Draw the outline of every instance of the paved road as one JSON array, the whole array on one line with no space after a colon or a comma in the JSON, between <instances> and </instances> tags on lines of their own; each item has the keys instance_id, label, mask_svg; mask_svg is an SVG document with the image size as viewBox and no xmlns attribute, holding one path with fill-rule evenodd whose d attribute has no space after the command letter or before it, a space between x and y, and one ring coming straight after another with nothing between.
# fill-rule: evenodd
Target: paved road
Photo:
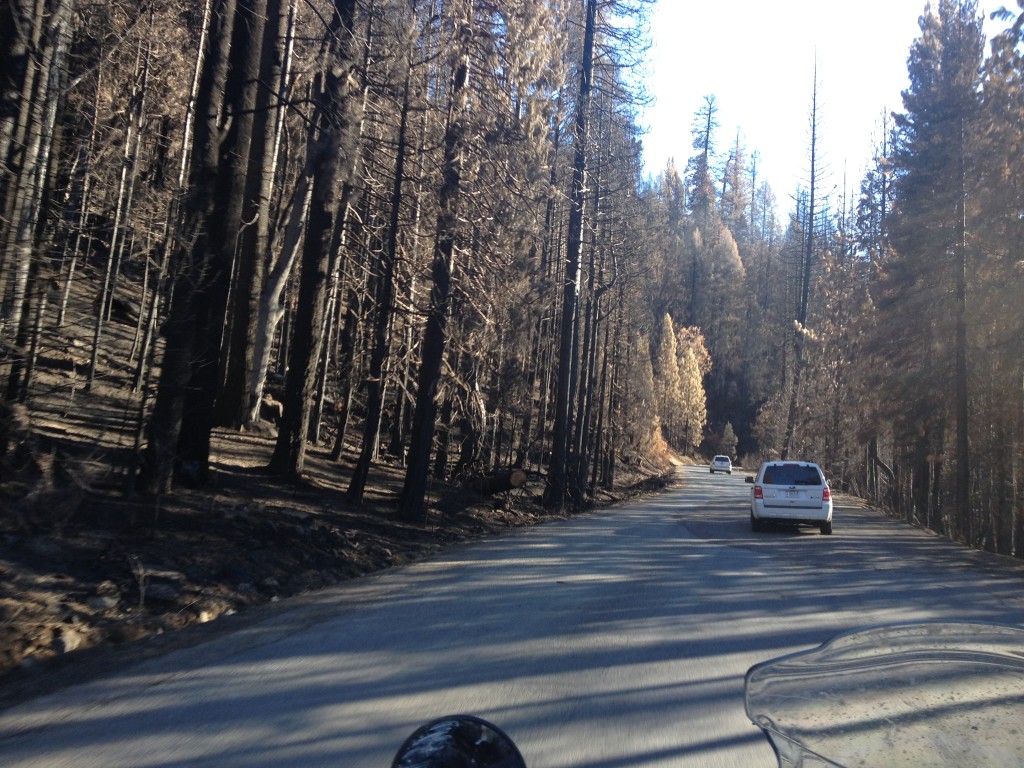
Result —
<instances>
[{"instance_id":1,"label":"paved road","mask_svg":"<svg viewBox=\"0 0 1024 768\"><path fill-rule=\"evenodd\" d=\"M468 710L494 720L514 736L531 768L631 768L637 766L708 766L769 768L775 764L769 746L743 714L742 675L756 661L818 644L840 630L886 621L949 618L1024 624L1024 573L853 505L839 505L833 537L809 531L750 532L742 474L710 476L706 469L686 469L684 490L452 551L436 559L327 590L315 602L289 607L237 633L124 670L117 675L48 696L0 714L0 766L90 767L336 766L377 768L389 765L394 749L415 726L435 716Z\"/></svg>"}]
</instances>

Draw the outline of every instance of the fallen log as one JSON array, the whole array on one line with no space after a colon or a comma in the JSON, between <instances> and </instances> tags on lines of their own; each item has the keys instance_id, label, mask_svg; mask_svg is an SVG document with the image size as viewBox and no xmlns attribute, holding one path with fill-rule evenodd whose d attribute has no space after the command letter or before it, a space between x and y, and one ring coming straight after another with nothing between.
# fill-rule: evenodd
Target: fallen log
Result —
<instances>
[{"instance_id":1,"label":"fallen log","mask_svg":"<svg viewBox=\"0 0 1024 768\"><path fill-rule=\"evenodd\" d=\"M482 495L489 496L497 493L509 491L522 487L528 481L528 473L521 469L511 469L495 472L486 476L474 478L467 483L468 487Z\"/></svg>"}]
</instances>

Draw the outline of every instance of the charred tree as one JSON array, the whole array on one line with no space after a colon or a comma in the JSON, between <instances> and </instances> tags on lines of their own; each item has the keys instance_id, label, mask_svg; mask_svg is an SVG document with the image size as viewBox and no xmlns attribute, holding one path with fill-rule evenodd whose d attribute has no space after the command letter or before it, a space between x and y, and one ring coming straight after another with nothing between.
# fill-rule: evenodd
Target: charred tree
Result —
<instances>
[{"instance_id":1,"label":"charred tree","mask_svg":"<svg viewBox=\"0 0 1024 768\"><path fill-rule=\"evenodd\" d=\"M573 130L574 155L564 275L563 279L558 370L551 457L544 497L545 506L552 509L562 508L567 500L570 438L572 433L572 408L577 384L578 366L577 361L581 259L587 188L587 161L597 5L596 0L587 0L580 84Z\"/></svg>"},{"instance_id":2,"label":"charred tree","mask_svg":"<svg viewBox=\"0 0 1024 768\"><path fill-rule=\"evenodd\" d=\"M800 389L804 365L805 337L813 263L815 252L816 187L817 176L818 126L817 77L815 68L811 113L809 194L805 228L803 254L800 273L800 293L794 338L794 358L791 387L784 441L780 457L783 461L789 458L794 448L796 424L800 400Z\"/></svg>"},{"instance_id":3,"label":"charred tree","mask_svg":"<svg viewBox=\"0 0 1024 768\"><path fill-rule=\"evenodd\" d=\"M329 64L317 93L316 126L307 149L306 174L312 179L310 208L302 255L301 271L286 381L283 415L276 445L269 469L276 474L297 479L303 471L310 414L316 391L316 379L322 344L319 331L323 326L332 247L336 242L338 218L342 216L347 204L342 195L355 170L358 153L359 110L361 89L356 73L360 50L360 40L354 29L356 0L342 0L335 4L325 39L324 58Z\"/></svg>"},{"instance_id":4,"label":"charred tree","mask_svg":"<svg viewBox=\"0 0 1024 768\"><path fill-rule=\"evenodd\" d=\"M251 37L264 33L259 60L247 59L243 77L252 77L246 92L252 107L251 141L246 169L241 168L241 155L238 159L237 175L244 175L244 193L240 201L240 228L234 262L234 288L231 295L229 334L222 362L223 381L217 401L215 420L220 425L238 428L249 422L256 408L258 398L250 386L257 363L257 340L261 318L260 303L270 252L271 226L271 202L277 171L280 139L281 113L284 100L283 85L287 64L287 42L290 38L291 4L280 0L260 0L265 7L255 4L250 15L243 17L243 26Z\"/></svg>"},{"instance_id":5,"label":"charred tree","mask_svg":"<svg viewBox=\"0 0 1024 768\"><path fill-rule=\"evenodd\" d=\"M203 485L208 479L211 433L216 422L215 411L218 395L221 390L221 361L225 330L230 320L228 309L236 243L243 225L242 217L245 206L246 180L253 129L266 7L266 0L238 0L232 32L229 72L225 83L224 126L218 161L213 218L209 223L209 257L211 261L203 302L195 307L196 332L192 376L185 405L188 418L183 424L178 446L183 477L189 482Z\"/></svg>"},{"instance_id":6,"label":"charred tree","mask_svg":"<svg viewBox=\"0 0 1024 768\"><path fill-rule=\"evenodd\" d=\"M186 400L190 387L199 342L196 336L205 330L199 318L205 311L218 265L211 257L210 228L215 213L221 146L223 139L221 117L228 72L235 7L235 0L222 0L211 15L197 97L194 148L188 188L183 208L181 231L176 247L173 297L164 327L165 345L156 397L147 433L147 445L140 485L145 491L156 494L169 492L182 462L178 452ZM206 467L189 466L188 473L193 478L205 473Z\"/></svg>"},{"instance_id":7,"label":"charred tree","mask_svg":"<svg viewBox=\"0 0 1024 768\"><path fill-rule=\"evenodd\" d=\"M52 183L51 158L58 108L63 99L64 83L67 75L66 60L70 46L75 0L58 0L48 6L43 3L15 3L0 14L0 22L7 17L18 25L16 30L4 31L3 35L13 37L11 52L0 55L0 62L12 68L0 84L0 166L4 175L0 191L0 335L13 334L13 344L2 344L5 350L0 363L10 363L7 397L14 399L20 396L27 344L31 327L32 283L40 274L36 246L44 213L47 187Z\"/></svg>"},{"instance_id":8,"label":"charred tree","mask_svg":"<svg viewBox=\"0 0 1024 768\"><path fill-rule=\"evenodd\" d=\"M391 347L390 339L395 309L395 287L399 240L400 221L403 199L403 185L405 181L405 166L409 152L409 134L411 79L412 72L411 63L407 59L397 140L395 166L389 204L389 217L386 242L381 253L374 300L375 309L369 370L366 380L367 399L361 450L347 490L347 499L354 504L361 504L378 440L384 400L385 363Z\"/></svg>"},{"instance_id":9,"label":"charred tree","mask_svg":"<svg viewBox=\"0 0 1024 768\"><path fill-rule=\"evenodd\" d=\"M445 337L451 300L453 264L459 230L459 210L463 181L465 111L469 81L470 56L467 50L471 33L473 2L468 2L461 23L460 48L453 68L447 124L444 136L444 156L438 202L437 232L431 270L432 283L428 313L421 348L421 357L406 476L398 507L399 515L409 521L422 522L425 516L424 507L437 412L437 395L446 343Z\"/></svg>"}]
</instances>

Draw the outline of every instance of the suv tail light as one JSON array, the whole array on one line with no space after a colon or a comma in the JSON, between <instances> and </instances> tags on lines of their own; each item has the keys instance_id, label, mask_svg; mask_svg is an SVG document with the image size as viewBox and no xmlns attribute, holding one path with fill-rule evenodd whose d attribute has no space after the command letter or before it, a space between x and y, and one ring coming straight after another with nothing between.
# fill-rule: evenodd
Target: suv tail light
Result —
<instances>
[{"instance_id":1,"label":"suv tail light","mask_svg":"<svg viewBox=\"0 0 1024 768\"><path fill-rule=\"evenodd\" d=\"M763 490L761 486L755 485L753 490L754 498L757 499L763 499Z\"/></svg>"},{"instance_id":2,"label":"suv tail light","mask_svg":"<svg viewBox=\"0 0 1024 768\"><path fill-rule=\"evenodd\" d=\"M831 501L831 493L829 488L825 487L822 493L822 501Z\"/></svg>"}]
</instances>

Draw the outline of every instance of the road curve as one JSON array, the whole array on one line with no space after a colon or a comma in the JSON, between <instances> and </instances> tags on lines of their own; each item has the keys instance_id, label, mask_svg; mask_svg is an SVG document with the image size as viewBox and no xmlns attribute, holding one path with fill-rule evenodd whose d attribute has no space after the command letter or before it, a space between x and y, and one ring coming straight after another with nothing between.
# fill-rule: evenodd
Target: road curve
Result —
<instances>
[{"instance_id":1,"label":"road curve","mask_svg":"<svg viewBox=\"0 0 1024 768\"><path fill-rule=\"evenodd\" d=\"M322 591L315 599L283 604L271 617L228 636L125 669L116 674L0 712L0 763L8 768L177 767L388 766L396 746L420 723L445 713L471 712L494 720L515 738L531 768L622 768L638 766L707 766L767 768L775 764L769 746L743 714L742 675L754 662L818 644L837 632L872 623L940 618L1024 624L1021 567L968 551L840 498L832 537L791 529L755 534L750 531L742 473L709 475L706 468L686 468L682 490L452 550L436 558Z\"/></svg>"}]
</instances>

